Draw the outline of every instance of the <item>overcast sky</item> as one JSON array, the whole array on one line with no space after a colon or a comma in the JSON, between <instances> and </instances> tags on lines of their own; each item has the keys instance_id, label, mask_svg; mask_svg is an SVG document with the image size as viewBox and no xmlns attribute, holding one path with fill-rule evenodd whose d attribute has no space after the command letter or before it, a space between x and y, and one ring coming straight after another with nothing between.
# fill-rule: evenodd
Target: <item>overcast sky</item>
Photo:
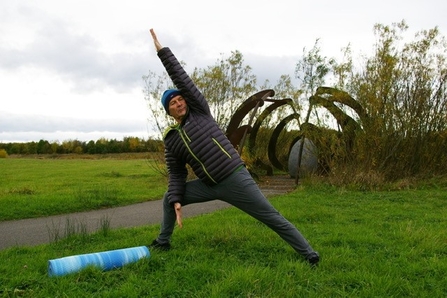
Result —
<instances>
[{"instance_id":1,"label":"overcast sky","mask_svg":"<svg viewBox=\"0 0 447 298\"><path fill-rule=\"evenodd\" d=\"M443 36L447 34L447 0L387 0L365 1L351 0L327 1L278 0L274 1L256 0L229 0L220 2L192 0L157 1L139 0L116 1L112 0L0 0L0 142L56 141L73 140L90 141L103 137L108 139L132 136L146 139L150 136L147 105L144 99L142 77L150 71L160 74L164 71L156 55L149 29L154 28L162 45L170 47L179 59L187 62L187 70L213 65L222 54L227 58L235 49L241 52L260 82L268 78L273 85L282 74L294 75L295 66L304 47L311 49L317 38L325 56L338 57L341 49L351 43L354 57L371 51L374 41L373 26L377 23L388 25L405 20L410 28L408 32L411 37L416 32L438 26Z\"/></svg>"}]
</instances>

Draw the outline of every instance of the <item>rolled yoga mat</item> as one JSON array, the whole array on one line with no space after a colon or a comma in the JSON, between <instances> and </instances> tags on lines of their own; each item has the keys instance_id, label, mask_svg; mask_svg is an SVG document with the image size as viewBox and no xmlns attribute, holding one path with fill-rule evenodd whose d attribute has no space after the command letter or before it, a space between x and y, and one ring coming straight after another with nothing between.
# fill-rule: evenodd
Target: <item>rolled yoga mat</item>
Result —
<instances>
[{"instance_id":1,"label":"rolled yoga mat","mask_svg":"<svg viewBox=\"0 0 447 298\"><path fill-rule=\"evenodd\" d=\"M136 247L86 254L76 255L50 260L49 259L48 272L49 276L60 276L79 271L88 266L94 266L104 270L109 270L121 267L127 264L135 262L143 258L149 258L150 254L149 249L145 246Z\"/></svg>"}]
</instances>

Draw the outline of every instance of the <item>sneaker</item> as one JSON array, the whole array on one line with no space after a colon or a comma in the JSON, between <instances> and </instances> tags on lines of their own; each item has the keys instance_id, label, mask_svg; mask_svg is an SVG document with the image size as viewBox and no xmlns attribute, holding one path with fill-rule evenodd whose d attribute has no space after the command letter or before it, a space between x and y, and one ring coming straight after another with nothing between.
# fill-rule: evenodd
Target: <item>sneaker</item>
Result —
<instances>
[{"instance_id":1,"label":"sneaker","mask_svg":"<svg viewBox=\"0 0 447 298\"><path fill-rule=\"evenodd\" d=\"M311 267L315 267L319 265L318 264L320 259L318 252L314 252L312 253L307 256L307 260L311 266Z\"/></svg>"},{"instance_id":2,"label":"sneaker","mask_svg":"<svg viewBox=\"0 0 447 298\"><path fill-rule=\"evenodd\" d=\"M160 250L165 251L167 251L171 249L171 246L169 242L165 243L160 243L155 239L150 245L149 247Z\"/></svg>"}]
</instances>

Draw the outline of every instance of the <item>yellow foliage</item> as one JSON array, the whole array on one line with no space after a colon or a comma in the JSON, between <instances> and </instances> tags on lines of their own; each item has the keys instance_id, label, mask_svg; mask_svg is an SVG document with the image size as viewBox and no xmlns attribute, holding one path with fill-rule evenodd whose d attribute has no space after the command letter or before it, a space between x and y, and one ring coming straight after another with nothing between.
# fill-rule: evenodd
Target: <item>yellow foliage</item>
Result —
<instances>
[{"instance_id":1,"label":"yellow foliage","mask_svg":"<svg viewBox=\"0 0 447 298\"><path fill-rule=\"evenodd\" d=\"M8 156L8 154L5 149L0 149L0 158L7 158Z\"/></svg>"}]
</instances>

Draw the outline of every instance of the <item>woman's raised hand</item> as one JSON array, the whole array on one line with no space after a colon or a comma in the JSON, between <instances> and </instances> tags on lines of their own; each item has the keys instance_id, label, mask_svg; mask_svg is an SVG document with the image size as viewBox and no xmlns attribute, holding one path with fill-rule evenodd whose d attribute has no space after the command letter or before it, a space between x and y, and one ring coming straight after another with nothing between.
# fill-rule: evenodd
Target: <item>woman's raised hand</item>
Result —
<instances>
[{"instance_id":1,"label":"woman's raised hand","mask_svg":"<svg viewBox=\"0 0 447 298\"><path fill-rule=\"evenodd\" d=\"M150 29L150 32L152 36L156 50L157 52L162 49L162 47L159 41L158 40L154 30L152 29Z\"/></svg>"}]
</instances>

